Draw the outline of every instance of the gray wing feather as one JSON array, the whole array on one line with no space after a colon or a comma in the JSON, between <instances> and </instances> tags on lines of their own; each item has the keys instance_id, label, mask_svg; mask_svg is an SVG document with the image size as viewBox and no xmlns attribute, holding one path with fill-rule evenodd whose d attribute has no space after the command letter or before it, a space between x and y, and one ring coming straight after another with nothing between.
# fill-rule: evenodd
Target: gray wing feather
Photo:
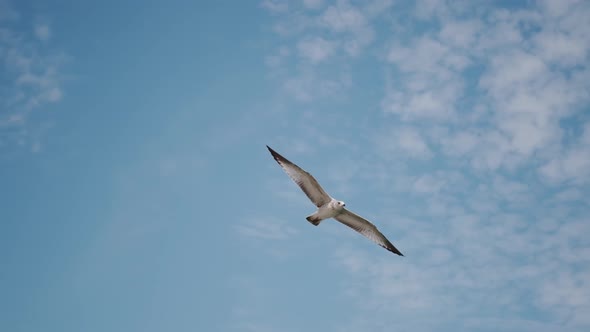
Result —
<instances>
[{"instance_id":1,"label":"gray wing feather","mask_svg":"<svg viewBox=\"0 0 590 332\"><path fill-rule=\"evenodd\" d=\"M334 217L338 221L348 226L379 245L388 250L400 256L404 256L374 225L367 220L344 208L341 213Z\"/></svg>"},{"instance_id":2,"label":"gray wing feather","mask_svg":"<svg viewBox=\"0 0 590 332\"><path fill-rule=\"evenodd\" d=\"M331 201L332 198L326 193L313 176L285 158L269 147L267 147L273 157L289 176L303 191L312 202L318 207L322 206Z\"/></svg>"}]
</instances>

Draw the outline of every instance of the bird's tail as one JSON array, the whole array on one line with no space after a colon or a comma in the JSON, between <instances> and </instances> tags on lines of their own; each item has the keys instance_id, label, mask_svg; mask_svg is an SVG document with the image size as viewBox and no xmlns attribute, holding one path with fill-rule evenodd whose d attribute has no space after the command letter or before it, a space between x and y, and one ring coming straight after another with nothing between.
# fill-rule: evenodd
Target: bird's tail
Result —
<instances>
[{"instance_id":1,"label":"bird's tail","mask_svg":"<svg viewBox=\"0 0 590 332\"><path fill-rule=\"evenodd\" d=\"M307 217L306 218L307 221L316 226L318 226L322 220L314 214L311 215Z\"/></svg>"}]
</instances>

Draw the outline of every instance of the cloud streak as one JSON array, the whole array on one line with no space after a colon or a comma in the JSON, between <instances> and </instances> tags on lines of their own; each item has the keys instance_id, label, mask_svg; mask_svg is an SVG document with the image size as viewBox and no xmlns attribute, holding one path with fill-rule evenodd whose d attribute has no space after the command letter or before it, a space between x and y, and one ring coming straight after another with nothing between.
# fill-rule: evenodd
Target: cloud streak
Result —
<instances>
[{"instance_id":1,"label":"cloud streak","mask_svg":"<svg viewBox=\"0 0 590 332\"><path fill-rule=\"evenodd\" d=\"M62 84L62 67L67 58L64 54L53 49L49 44L52 34L50 26L46 24L36 25L31 24L31 33L26 32L17 27L22 24L20 17L16 11L12 9L8 3L4 2L1 6L6 7L6 14L0 18L0 62L1 60L0 72L4 78L0 84L0 96L2 97L0 117L0 146L4 147L23 146L28 147L34 151L38 150L40 143L28 133L32 131L39 131L32 118L35 110L60 101L64 94Z\"/></svg>"},{"instance_id":2,"label":"cloud streak","mask_svg":"<svg viewBox=\"0 0 590 332\"><path fill-rule=\"evenodd\" d=\"M280 240L288 239L288 238L297 233L296 229L287 225L284 221L273 220L266 218L258 218L255 220L251 220L243 224L236 226L236 231L241 235L247 237L259 239Z\"/></svg>"}]
</instances>

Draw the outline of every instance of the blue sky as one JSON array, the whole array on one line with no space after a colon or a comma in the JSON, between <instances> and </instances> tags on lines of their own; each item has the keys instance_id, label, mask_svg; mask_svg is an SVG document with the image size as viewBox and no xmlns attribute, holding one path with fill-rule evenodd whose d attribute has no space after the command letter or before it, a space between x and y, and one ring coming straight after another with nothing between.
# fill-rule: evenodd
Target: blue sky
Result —
<instances>
[{"instance_id":1,"label":"blue sky","mask_svg":"<svg viewBox=\"0 0 590 332\"><path fill-rule=\"evenodd\" d=\"M13 331L446 331L583 331L590 328L590 170L590 3L585 1L415 1L199 1L137 2L0 1L0 330ZM315 227L303 219L315 209L269 155L266 144L312 173L332 196L345 201L350 209L372 220L406 257L397 257L334 221Z\"/></svg>"}]
</instances>

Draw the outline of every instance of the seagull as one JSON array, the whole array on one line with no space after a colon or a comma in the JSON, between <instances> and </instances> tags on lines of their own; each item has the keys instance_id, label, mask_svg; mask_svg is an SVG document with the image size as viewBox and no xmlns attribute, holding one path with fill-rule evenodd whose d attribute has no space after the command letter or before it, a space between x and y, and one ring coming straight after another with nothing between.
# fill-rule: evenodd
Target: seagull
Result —
<instances>
[{"instance_id":1,"label":"seagull","mask_svg":"<svg viewBox=\"0 0 590 332\"><path fill-rule=\"evenodd\" d=\"M313 176L282 156L267 145L267 147L273 157L284 170L287 174L302 190L307 196L318 208L316 212L306 217L307 221L316 226L322 221L329 218L333 218L356 231L386 249L400 256L404 256L371 222L345 208L345 203L335 199L328 195Z\"/></svg>"}]
</instances>

